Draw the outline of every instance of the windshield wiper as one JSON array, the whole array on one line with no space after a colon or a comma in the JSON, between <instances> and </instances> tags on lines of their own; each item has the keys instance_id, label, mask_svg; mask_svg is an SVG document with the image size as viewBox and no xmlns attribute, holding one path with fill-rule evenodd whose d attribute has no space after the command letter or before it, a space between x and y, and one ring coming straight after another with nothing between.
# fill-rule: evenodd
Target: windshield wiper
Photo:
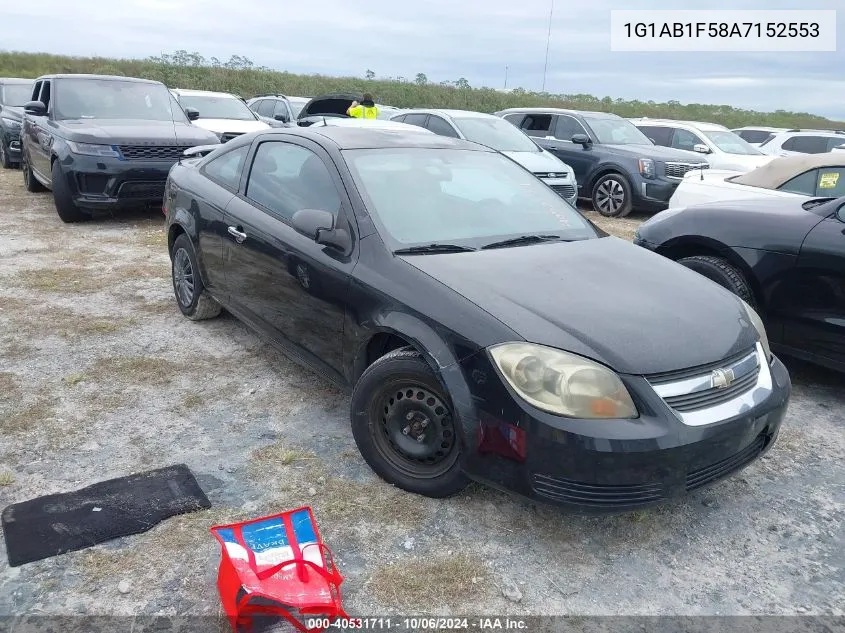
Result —
<instances>
[{"instance_id":1,"label":"windshield wiper","mask_svg":"<svg viewBox=\"0 0 845 633\"><path fill-rule=\"evenodd\" d=\"M488 249L536 243L551 241L562 240L558 235L524 235L517 237L491 243L480 247L483 249Z\"/></svg>"},{"instance_id":2,"label":"windshield wiper","mask_svg":"<svg viewBox=\"0 0 845 633\"><path fill-rule=\"evenodd\" d=\"M432 243L434 244L416 246L399 249L394 251L394 254L415 254L438 253L450 253L476 251L476 248L452 244L442 244Z\"/></svg>"}]
</instances>

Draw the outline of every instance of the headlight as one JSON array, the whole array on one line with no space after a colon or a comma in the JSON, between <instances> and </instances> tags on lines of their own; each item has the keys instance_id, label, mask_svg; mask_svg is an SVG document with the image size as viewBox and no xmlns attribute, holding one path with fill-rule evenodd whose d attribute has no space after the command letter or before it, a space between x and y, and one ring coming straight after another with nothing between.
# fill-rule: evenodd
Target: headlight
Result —
<instances>
[{"instance_id":1,"label":"headlight","mask_svg":"<svg viewBox=\"0 0 845 633\"><path fill-rule=\"evenodd\" d=\"M648 178L655 178L655 168L653 159L644 158L640 158L638 162L639 168L639 172L643 177Z\"/></svg>"},{"instance_id":2,"label":"headlight","mask_svg":"<svg viewBox=\"0 0 845 633\"><path fill-rule=\"evenodd\" d=\"M757 313L748 303L741 299L740 300L750 321L756 329L767 360L771 363L772 356L767 335L763 321Z\"/></svg>"},{"instance_id":3,"label":"headlight","mask_svg":"<svg viewBox=\"0 0 845 633\"><path fill-rule=\"evenodd\" d=\"M596 419L617 418L637 418L638 413L627 390L618 376L606 367L583 357L540 345L528 343L505 343L489 348L492 358L508 382L524 400L541 409L561 416Z\"/></svg>"},{"instance_id":4,"label":"headlight","mask_svg":"<svg viewBox=\"0 0 845 633\"><path fill-rule=\"evenodd\" d=\"M6 126L11 129L17 129L21 128L21 121L5 117L2 117L2 123Z\"/></svg>"},{"instance_id":5,"label":"headlight","mask_svg":"<svg viewBox=\"0 0 845 633\"><path fill-rule=\"evenodd\" d=\"M67 141L68 146L73 153L83 155L120 158L121 156L116 147L110 145L92 144Z\"/></svg>"}]
</instances>

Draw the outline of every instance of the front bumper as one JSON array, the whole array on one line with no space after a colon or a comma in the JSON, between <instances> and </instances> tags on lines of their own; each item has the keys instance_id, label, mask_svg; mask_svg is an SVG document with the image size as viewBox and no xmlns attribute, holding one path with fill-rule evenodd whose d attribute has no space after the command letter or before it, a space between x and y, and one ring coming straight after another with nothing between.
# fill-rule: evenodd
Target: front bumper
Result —
<instances>
[{"instance_id":1,"label":"front bumper","mask_svg":"<svg viewBox=\"0 0 845 633\"><path fill-rule=\"evenodd\" d=\"M73 155L71 161L62 161L62 168L69 185L75 203L82 208L106 210L128 207L162 205L166 180L171 167L178 161L172 160L138 161L113 158Z\"/></svg>"},{"instance_id":2,"label":"front bumper","mask_svg":"<svg viewBox=\"0 0 845 633\"><path fill-rule=\"evenodd\" d=\"M541 178L541 180L555 191L558 195L574 205L575 205L577 201L578 189L577 184L574 178Z\"/></svg>"},{"instance_id":3,"label":"front bumper","mask_svg":"<svg viewBox=\"0 0 845 633\"><path fill-rule=\"evenodd\" d=\"M464 373L473 381L472 414L477 416L469 427L462 421L466 439L474 448L466 453L464 470L471 478L523 497L587 512L625 511L656 504L683 495L717 481L750 464L771 448L777 437L792 392L788 371L776 357L770 365L772 391L761 403L733 417L706 425L690 426L681 422L641 376L623 376L641 415L636 420L581 420L558 417L536 409L514 396L482 353L464 363ZM476 432L466 433L470 426Z\"/></svg>"},{"instance_id":4,"label":"front bumper","mask_svg":"<svg viewBox=\"0 0 845 633\"><path fill-rule=\"evenodd\" d=\"M663 178L650 179L640 178L636 184L634 194L634 205L639 208L650 210L658 211L666 209L669 205L669 201L680 183L680 180L667 179Z\"/></svg>"}]
</instances>

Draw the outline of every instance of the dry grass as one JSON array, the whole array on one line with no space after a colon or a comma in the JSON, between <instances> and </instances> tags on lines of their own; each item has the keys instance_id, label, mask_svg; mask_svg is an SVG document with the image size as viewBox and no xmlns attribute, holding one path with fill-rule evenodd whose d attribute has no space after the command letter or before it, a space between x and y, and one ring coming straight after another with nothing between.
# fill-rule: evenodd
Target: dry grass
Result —
<instances>
[{"instance_id":1,"label":"dry grass","mask_svg":"<svg viewBox=\"0 0 845 633\"><path fill-rule=\"evenodd\" d=\"M200 394L187 394L182 400L178 408L182 411L190 411L198 409L205 403L205 399Z\"/></svg>"},{"instance_id":2,"label":"dry grass","mask_svg":"<svg viewBox=\"0 0 845 633\"><path fill-rule=\"evenodd\" d=\"M296 462L313 460L317 457L312 453L290 448L279 442L277 442L271 445L263 447L253 451L252 455L254 462L261 462L255 465L262 469L268 466L288 466Z\"/></svg>"},{"instance_id":3,"label":"dry grass","mask_svg":"<svg viewBox=\"0 0 845 633\"><path fill-rule=\"evenodd\" d=\"M153 248L157 250L165 251L167 246L167 235L163 227L152 230L147 230L142 233L138 242L147 247Z\"/></svg>"},{"instance_id":4,"label":"dry grass","mask_svg":"<svg viewBox=\"0 0 845 633\"><path fill-rule=\"evenodd\" d=\"M371 594L382 603L410 609L418 609L420 604L428 604L452 607L462 607L467 601L483 599L489 586L489 573L480 559L467 554L461 553L449 558L419 559L413 561L389 564L376 569L371 577L367 586Z\"/></svg>"},{"instance_id":5,"label":"dry grass","mask_svg":"<svg viewBox=\"0 0 845 633\"><path fill-rule=\"evenodd\" d=\"M69 339L73 339L89 336L100 336L113 334L137 324L137 317L103 315L97 316L58 307L53 309L43 309L24 311L15 314L12 319L17 335L30 338L40 338L53 335Z\"/></svg>"},{"instance_id":6,"label":"dry grass","mask_svg":"<svg viewBox=\"0 0 845 633\"><path fill-rule=\"evenodd\" d=\"M582 210L582 213L595 224L605 231L622 239L630 241L634 240L634 235L638 226L644 221L645 217L635 216L631 216L623 218L607 218L594 211Z\"/></svg>"},{"instance_id":7,"label":"dry grass","mask_svg":"<svg viewBox=\"0 0 845 633\"><path fill-rule=\"evenodd\" d=\"M74 266L58 268L37 268L21 270L17 275L17 281L23 288L44 292L91 293L99 292L108 288L112 283L110 277L106 275L95 275L89 268Z\"/></svg>"},{"instance_id":8,"label":"dry grass","mask_svg":"<svg viewBox=\"0 0 845 633\"><path fill-rule=\"evenodd\" d=\"M152 316L173 315L180 314L179 309L176 303L175 299L164 299L162 300L155 300L149 301L141 300L137 300L136 306L134 306L134 310L139 311Z\"/></svg>"},{"instance_id":9,"label":"dry grass","mask_svg":"<svg viewBox=\"0 0 845 633\"><path fill-rule=\"evenodd\" d=\"M11 399L20 389L19 381L17 376L18 375L12 372L4 371L0 373L0 392L7 398Z\"/></svg>"},{"instance_id":10,"label":"dry grass","mask_svg":"<svg viewBox=\"0 0 845 633\"><path fill-rule=\"evenodd\" d=\"M126 356L100 359L86 375L94 380L112 383L126 382L136 385L153 385L158 386L168 384L185 369L183 364L157 357L141 356Z\"/></svg>"},{"instance_id":11,"label":"dry grass","mask_svg":"<svg viewBox=\"0 0 845 633\"><path fill-rule=\"evenodd\" d=\"M18 408L13 408L11 412L4 416L3 425L3 433L13 435L26 433L34 429L43 427L44 423L52 418L56 416L55 401L51 398L49 399L45 398L34 403Z\"/></svg>"},{"instance_id":12,"label":"dry grass","mask_svg":"<svg viewBox=\"0 0 845 633\"><path fill-rule=\"evenodd\" d=\"M85 373L76 373L64 377L62 380L64 383L70 386L75 386L84 381L85 377Z\"/></svg>"},{"instance_id":13,"label":"dry grass","mask_svg":"<svg viewBox=\"0 0 845 633\"><path fill-rule=\"evenodd\" d=\"M0 347L0 358L7 362L12 361L21 361L29 359L35 355L36 349L31 345L14 339Z\"/></svg>"},{"instance_id":14,"label":"dry grass","mask_svg":"<svg viewBox=\"0 0 845 633\"><path fill-rule=\"evenodd\" d=\"M6 471L4 472L0 472L0 486L8 486L13 484L17 481L14 476L11 472Z\"/></svg>"}]
</instances>

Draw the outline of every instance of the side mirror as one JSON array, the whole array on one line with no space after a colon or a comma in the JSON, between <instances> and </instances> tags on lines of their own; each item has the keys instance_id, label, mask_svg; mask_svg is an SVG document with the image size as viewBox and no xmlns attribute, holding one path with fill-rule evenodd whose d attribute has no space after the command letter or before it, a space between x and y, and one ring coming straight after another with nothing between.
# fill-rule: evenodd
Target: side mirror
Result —
<instances>
[{"instance_id":1,"label":"side mirror","mask_svg":"<svg viewBox=\"0 0 845 633\"><path fill-rule=\"evenodd\" d=\"M571 137L571 142L575 144L579 144L586 147L593 143L587 134L576 134Z\"/></svg>"},{"instance_id":2,"label":"side mirror","mask_svg":"<svg viewBox=\"0 0 845 633\"><path fill-rule=\"evenodd\" d=\"M351 245L351 240L349 234L346 230L335 227L335 218L330 212L319 209L303 209L296 212L292 218L292 223L295 230L304 235L314 240L316 243L335 247L345 252Z\"/></svg>"},{"instance_id":3,"label":"side mirror","mask_svg":"<svg viewBox=\"0 0 845 633\"><path fill-rule=\"evenodd\" d=\"M42 116L46 115L47 111L45 104L39 101L30 101L24 105L24 112L31 115L36 116Z\"/></svg>"},{"instance_id":4,"label":"side mirror","mask_svg":"<svg viewBox=\"0 0 845 633\"><path fill-rule=\"evenodd\" d=\"M697 152L698 153L707 154L711 153L711 151L707 145L701 144L695 144L693 147L693 151Z\"/></svg>"},{"instance_id":5,"label":"side mirror","mask_svg":"<svg viewBox=\"0 0 845 633\"><path fill-rule=\"evenodd\" d=\"M186 107L185 110L188 119L192 121L196 120L200 117L200 113L196 108L190 107Z\"/></svg>"},{"instance_id":6,"label":"side mirror","mask_svg":"<svg viewBox=\"0 0 845 633\"><path fill-rule=\"evenodd\" d=\"M284 122L286 122L285 123L289 121L289 117L286 115L281 113L279 114L275 114L273 118L277 121Z\"/></svg>"}]
</instances>

